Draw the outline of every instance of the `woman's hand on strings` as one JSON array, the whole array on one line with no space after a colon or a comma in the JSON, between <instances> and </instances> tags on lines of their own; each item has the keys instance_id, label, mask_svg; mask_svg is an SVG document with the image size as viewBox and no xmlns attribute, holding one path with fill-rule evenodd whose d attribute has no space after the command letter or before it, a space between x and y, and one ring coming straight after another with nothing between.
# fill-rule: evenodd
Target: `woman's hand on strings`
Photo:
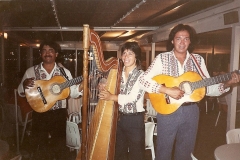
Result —
<instances>
[{"instance_id":1,"label":"woman's hand on strings","mask_svg":"<svg viewBox=\"0 0 240 160\"><path fill-rule=\"evenodd\" d=\"M98 85L99 93L98 95L99 99L106 100L111 100L109 98L111 94L112 93L108 92L106 88L105 89L107 82L106 78L102 78L99 83Z\"/></svg>"},{"instance_id":2,"label":"woman's hand on strings","mask_svg":"<svg viewBox=\"0 0 240 160\"><path fill-rule=\"evenodd\" d=\"M98 95L99 99L105 100L109 101L107 100L113 100L111 98L112 94L104 88L103 88Z\"/></svg>"},{"instance_id":3,"label":"woman's hand on strings","mask_svg":"<svg viewBox=\"0 0 240 160\"><path fill-rule=\"evenodd\" d=\"M113 101L118 102L118 95L112 94L104 88L101 92L100 90L100 93L98 95L99 99L109 101Z\"/></svg>"}]
</instances>

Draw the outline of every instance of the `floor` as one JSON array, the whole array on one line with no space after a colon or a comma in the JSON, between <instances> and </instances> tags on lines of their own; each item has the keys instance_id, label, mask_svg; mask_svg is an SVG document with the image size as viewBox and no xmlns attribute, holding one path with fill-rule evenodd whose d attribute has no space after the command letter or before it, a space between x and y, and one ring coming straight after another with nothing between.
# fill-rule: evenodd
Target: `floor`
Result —
<instances>
[{"instance_id":1,"label":"floor","mask_svg":"<svg viewBox=\"0 0 240 160\"><path fill-rule=\"evenodd\" d=\"M200 116L199 125L196 143L195 147L194 156L199 160L215 160L214 156L214 152L215 148L221 145L226 143L226 137L225 139L226 131L226 127L227 121L226 123L227 114L223 112L221 112L217 126L215 126L216 119L218 114L218 108L216 104L214 108L212 108L213 103L211 101L209 106L207 114L206 112L206 108L204 103L201 103L200 108ZM146 160L151 160L151 154L148 150L146 153Z\"/></svg>"},{"instance_id":2,"label":"floor","mask_svg":"<svg viewBox=\"0 0 240 160\"><path fill-rule=\"evenodd\" d=\"M210 106L207 113L206 114L205 105L201 103L200 108L200 115L199 126L196 145L195 148L194 156L199 160L214 160L214 152L215 148L221 145L226 143L226 137L225 139L226 131L226 120L227 116L225 112L222 112L219 119L218 124L219 125L215 126L215 122L218 114L218 108L215 103L215 108L212 109ZM22 160L30 160L28 151L29 149L28 137L27 135L22 146L20 146L20 152L21 152L23 156ZM10 157L13 157L17 155L16 153L16 149L17 147L15 142L15 138L12 134L12 136L8 137L2 139L7 141L9 144L11 152L10 153ZM76 155L76 152L72 151L71 153L67 148L66 153L69 157L68 160L74 160ZM146 154L146 160L151 160L151 151L147 149ZM236 126L240 128L240 113L237 113L237 117ZM154 141L157 140L155 136Z\"/></svg>"},{"instance_id":3,"label":"floor","mask_svg":"<svg viewBox=\"0 0 240 160\"><path fill-rule=\"evenodd\" d=\"M197 159L202 160L214 160L214 149L221 145L226 144L226 133L227 117L227 113L223 111L221 113L216 127L215 124L219 111L217 104L215 102L215 108L214 108L209 107L207 114L206 115L205 105L199 108L201 109L200 116L198 132L197 139L195 147L195 151L194 154ZM236 115L236 128L240 128L240 114L239 111Z\"/></svg>"}]
</instances>

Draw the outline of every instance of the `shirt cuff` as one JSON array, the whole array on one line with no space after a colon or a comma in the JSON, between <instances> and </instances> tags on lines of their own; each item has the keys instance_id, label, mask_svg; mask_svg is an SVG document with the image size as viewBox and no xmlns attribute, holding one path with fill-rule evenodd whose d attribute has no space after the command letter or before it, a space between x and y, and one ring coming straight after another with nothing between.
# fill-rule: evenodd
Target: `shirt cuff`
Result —
<instances>
[{"instance_id":1,"label":"shirt cuff","mask_svg":"<svg viewBox=\"0 0 240 160\"><path fill-rule=\"evenodd\" d=\"M158 84L155 86L153 86L153 93L161 93L159 91L161 86L163 85Z\"/></svg>"},{"instance_id":2,"label":"shirt cuff","mask_svg":"<svg viewBox=\"0 0 240 160\"><path fill-rule=\"evenodd\" d=\"M224 84L222 84L224 83L220 84L218 88L221 93L225 93L229 91L230 89L230 87L229 87L225 89L224 88Z\"/></svg>"}]
</instances>

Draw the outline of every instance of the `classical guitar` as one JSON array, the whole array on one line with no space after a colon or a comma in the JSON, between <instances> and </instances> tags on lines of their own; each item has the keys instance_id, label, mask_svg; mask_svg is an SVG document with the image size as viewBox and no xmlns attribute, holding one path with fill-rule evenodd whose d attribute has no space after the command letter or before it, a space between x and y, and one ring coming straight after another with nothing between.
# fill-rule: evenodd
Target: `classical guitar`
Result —
<instances>
[{"instance_id":1,"label":"classical guitar","mask_svg":"<svg viewBox=\"0 0 240 160\"><path fill-rule=\"evenodd\" d=\"M178 86L181 90L186 91L184 95L181 99L177 100L167 95L162 93L158 94L154 93L149 93L149 98L151 102L152 105L157 112L163 114L170 114L174 112L185 102L197 102L204 98L206 90L206 88L204 87L227 81L231 79L231 73L224 74L209 78L202 79L200 75L198 73L190 71L185 73L178 77L174 77L166 75L158 75L154 77L153 76L153 80L157 81L157 83L165 85L167 87L171 87Z\"/></svg>"},{"instance_id":2,"label":"classical guitar","mask_svg":"<svg viewBox=\"0 0 240 160\"><path fill-rule=\"evenodd\" d=\"M82 76L72 79L68 81L62 76L55 76L48 80L37 80L34 82L34 86L29 88L30 89L25 89L25 94L28 102L32 109L37 112L45 112L49 110L58 100L66 99L69 95L70 93L70 89L69 87L75 84L79 83L83 80Z\"/></svg>"}]
</instances>

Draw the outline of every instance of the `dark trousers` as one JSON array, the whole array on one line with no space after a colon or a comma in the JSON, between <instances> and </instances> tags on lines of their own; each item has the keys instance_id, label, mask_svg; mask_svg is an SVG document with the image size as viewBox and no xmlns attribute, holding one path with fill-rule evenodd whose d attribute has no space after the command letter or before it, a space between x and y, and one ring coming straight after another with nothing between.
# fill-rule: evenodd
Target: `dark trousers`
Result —
<instances>
[{"instance_id":1,"label":"dark trousers","mask_svg":"<svg viewBox=\"0 0 240 160\"><path fill-rule=\"evenodd\" d=\"M61 159L65 159L64 157L66 153L65 151L67 150L66 143L66 113L67 113L65 108L61 108L63 109L51 110L43 113L33 112L32 119L33 119L32 124L32 146L34 157L34 159L54 159L52 158Z\"/></svg>"},{"instance_id":2,"label":"dark trousers","mask_svg":"<svg viewBox=\"0 0 240 160\"><path fill-rule=\"evenodd\" d=\"M138 115L120 115L120 120L118 121L116 138L115 153L115 160L128 160L126 159L133 160L144 160L145 158L145 131L144 118L144 114L140 114Z\"/></svg>"},{"instance_id":3,"label":"dark trousers","mask_svg":"<svg viewBox=\"0 0 240 160\"><path fill-rule=\"evenodd\" d=\"M178 110L171 114L167 115L158 114L157 117L157 145L156 160L171 160L172 158L172 152L174 149L174 160L191 160L191 154L194 150L198 126L199 116L199 109L196 103L193 105L185 106L181 106ZM175 147L173 150L174 144L175 142Z\"/></svg>"}]
</instances>

